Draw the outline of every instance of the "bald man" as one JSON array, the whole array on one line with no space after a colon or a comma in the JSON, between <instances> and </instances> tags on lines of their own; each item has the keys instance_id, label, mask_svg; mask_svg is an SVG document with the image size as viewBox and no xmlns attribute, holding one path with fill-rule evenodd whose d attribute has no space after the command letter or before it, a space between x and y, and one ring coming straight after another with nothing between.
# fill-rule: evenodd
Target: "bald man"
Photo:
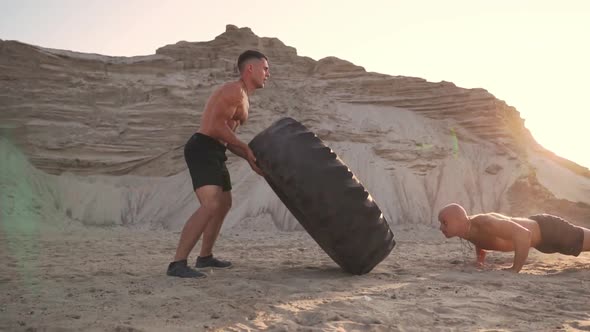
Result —
<instances>
[{"instance_id":1,"label":"bald man","mask_svg":"<svg viewBox=\"0 0 590 332\"><path fill-rule=\"evenodd\" d=\"M517 273L521 270L528 256L529 249L534 248L544 253L560 253L566 255L578 256L582 251L590 251L590 230L570 223L562 218L546 214L535 215L528 218L518 218L506 216L498 213L489 213L473 215L468 215L465 209L457 204L450 204L441 209L438 216L441 231L448 239L457 236L475 244L477 266L483 266L487 250L508 252L515 251L513 265L508 270Z\"/></svg>"}]
</instances>

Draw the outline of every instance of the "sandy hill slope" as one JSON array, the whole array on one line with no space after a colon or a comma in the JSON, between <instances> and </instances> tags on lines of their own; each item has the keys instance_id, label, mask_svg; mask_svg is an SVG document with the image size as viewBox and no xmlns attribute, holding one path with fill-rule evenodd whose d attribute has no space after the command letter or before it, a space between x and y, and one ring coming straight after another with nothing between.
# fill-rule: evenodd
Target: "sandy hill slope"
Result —
<instances>
[{"instance_id":1,"label":"sandy hill slope","mask_svg":"<svg viewBox=\"0 0 590 332\"><path fill-rule=\"evenodd\" d=\"M257 37L250 29L228 25L224 33L207 42L181 42L159 48L154 55L135 57L114 57L43 48L14 41L0 41L0 157L1 161L0 190L3 217L15 217L21 214L37 214L53 223L69 222L91 225L124 225L138 227L178 229L197 206L182 154L184 143L197 128L207 96L223 82L237 77L235 59L244 49L257 49L269 56L272 75L268 85L251 98L252 106L249 122L240 129L239 136L246 142L280 117L289 116L302 122L322 138L347 164L372 194L391 224L437 224L436 213L441 206L451 202L460 202L472 213L492 210L521 215L543 212L560 214L579 224L590 225L590 170L556 156L535 142L517 111L485 90L460 88L449 82L432 83L420 78L384 75L365 71L363 67L335 57L315 60L297 55L297 51L276 38ZM224 227L233 227L239 221L250 221L285 230L298 229L298 224L262 179L252 172L245 161L233 156L229 159L234 189L234 204Z\"/></svg>"}]
</instances>

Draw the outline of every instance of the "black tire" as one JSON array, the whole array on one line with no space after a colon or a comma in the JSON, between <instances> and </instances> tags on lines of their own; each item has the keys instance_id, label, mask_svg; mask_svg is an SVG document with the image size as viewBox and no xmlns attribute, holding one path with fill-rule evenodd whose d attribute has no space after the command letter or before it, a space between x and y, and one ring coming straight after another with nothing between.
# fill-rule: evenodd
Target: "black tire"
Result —
<instances>
[{"instance_id":1,"label":"black tire","mask_svg":"<svg viewBox=\"0 0 590 332\"><path fill-rule=\"evenodd\" d=\"M363 186L338 156L313 133L300 123L291 118L282 118L254 137L249 144L257 159L257 163L264 172L266 181L303 227L327 254L344 270L350 273L359 275L367 273L389 255L395 245L392 232L380 209Z\"/></svg>"}]
</instances>

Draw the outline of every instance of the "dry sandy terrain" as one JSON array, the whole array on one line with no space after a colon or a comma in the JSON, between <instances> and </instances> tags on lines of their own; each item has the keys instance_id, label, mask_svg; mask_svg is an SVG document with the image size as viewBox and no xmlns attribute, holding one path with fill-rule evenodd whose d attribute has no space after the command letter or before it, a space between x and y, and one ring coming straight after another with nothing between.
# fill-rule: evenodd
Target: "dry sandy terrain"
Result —
<instances>
[{"instance_id":1,"label":"dry sandy terrain","mask_svg":"<svg viewBox=\"0 0 590 332\"><path fill-rule=\"evenodd\" d=\"M488 265L483 271L472 267L472 253L457 240L448 240L433 229L418 226L394 230L398 243L391 255L367 275L353 276L344 273L305 232L279 232L263 222L250 220L223 235L218 242L217 255L235 262L233 269L208 271L205 279L183 280L165 276L165 268L175 249L178 233L159 231L134 231L124 228L109 229L70 227L58 230L35 226L27 229L4 228L1 234L0 257L4 267L0 271L0 330L11 331L97 330L118 331L189 331L210 330L243 331L263 330L276 331L472 331L478 330L522 331L590 330L590 254L586 253L577 258L542 254L532 250L526 267L518 275L500 271L511 264L511 255L494 253L488 255Z\"/></svg>"}]
</instances>

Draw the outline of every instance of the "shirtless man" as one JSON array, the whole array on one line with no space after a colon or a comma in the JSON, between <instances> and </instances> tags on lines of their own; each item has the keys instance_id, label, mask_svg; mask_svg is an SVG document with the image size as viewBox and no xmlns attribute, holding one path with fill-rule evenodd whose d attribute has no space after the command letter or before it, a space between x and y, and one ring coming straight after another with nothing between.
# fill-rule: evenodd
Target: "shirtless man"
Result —
<instances>
[{"instance_id":1,"label":"shirtless man","mask_svg":"<svg viewBox=\"0 0 590 332\"><path fill-rule=\"evenodd\" d=\"M561 253L567 255L577 256L583 251L590 251L590 230L585 228L574 225L558 217L546 214L535 215L528 218L515 218L496 213L490 213L468 216L464 208L457 204L449 204L439 212L440 231L448 238L456 236L467 240L475 245L476 255L476 262L478 266L483 266L487 250L503 251L505 252L514 251L515 255L512 267L505 269L517 273L521 270L528 256L529 248L534 248L544 253Z\"/></svg>"},{"instance_id":2,"label":"shirtless man","mask_svg":"<svg viewBox=\"0 0 590 332\"><path fill-rule=\"evenodd\" d=\"M266 80L270 77L268 60L262 53L249 50L241 54L238 59L238 67L241 79L223 85L214 91L207 102L201 121L200 129L187 142L184 149L184 154L189 170L194 190L201 205L187 221L182 231L174 259L168 266L167 275L186 278L198 278L206 275L187 266L187 258L203 233L203 238L199 256L196 261L195 268L231 268L231 263L213 257L212 250L225 217L231 206L232 201L230 176L225 164L226 158L226 149L248 161L252 169L261 176L263 172L257 167L255 156L247 144L238 139L235 130L247 120L249 107L249 96L257 89L264 87Z\"/></svg>"}]
</instances>

